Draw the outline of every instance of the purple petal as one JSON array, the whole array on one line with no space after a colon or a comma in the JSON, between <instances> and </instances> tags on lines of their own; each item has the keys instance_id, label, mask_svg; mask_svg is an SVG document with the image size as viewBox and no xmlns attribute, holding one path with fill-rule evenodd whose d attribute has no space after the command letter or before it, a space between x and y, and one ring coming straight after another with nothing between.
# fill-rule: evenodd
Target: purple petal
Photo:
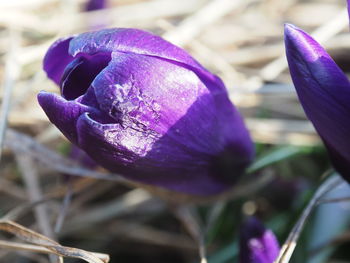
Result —
<instances>
[{"instance_id":1,"label":"purple petal","mask_svg":"<svg viewBox=\"0 0 350 263\"><path fill-rule=\"evenodd\" d=\"M272 231L265 228L260 221L253 217L251 217L243 224L241 228L240 239L240 252L239 250L240 263L273 263L278 256L279 252L279 245L277 240Z\"/></svg>"},{"instance_id":2,"label":"purple petal","mask_svg":"<svg viewBox=\"0 0 350 263\"><path fill-rule=\"evenodd\" d=\"M264 250L266 257L268 260L268 262L274 262L274 260L278 257L280 248L279 249L279 244L274 234L271 230L266 230L262 238L262 242L264 245Z\"/></svg>"},{"instance_id":3,"label":"purple petal","mask_svg":"<svg viewBox=\"0 0 350 263\"><path fill-rule=\"evenodd\" d=\"M50 79L54 81L58 85L59 85L61 78L66 66L74 59L72 55L71 57L68 52L69 46L70 40L71 42L72 37L67 38L63 38L58 40L51 45L44 58L43 67L47 74Z\"/></svg>"},{"instance_id":4,"label":"purple petal","mask_svg":"<svg viewBox=\"0 0 350 263\"><path fill-rule=\"evenodd\" d=\"M327 147L336 170L344 176L349 177L350 163L350 142L349 138L350 130L350 83L345 75L322 47L310 36L306 33L292 25L286 25L285 30L285 40L287 57L291 74L298 96L306 114L313 124Z\"/></svg>"},{"instance_id":5,"label":"purple petal","mask_svg":"<svg viewBox=\"0 0 350 263\"><path fill-rule=\"evenodd\" d=\"M231 174L230 184L228 178L212 175L208 166L210 156L203 154L195 153L167 136L158 138L151 133L149 134L129 128L124 128L117 124L102 124L95 121L85 114L78 120L79 146L89 154L98 163L110 170L121 174L132 180L163 187L170 190L199 195L209 195L218 193L230 187L243 171L238 169Z\"/></svg>"},{"instance_id":6,"label":"purple petal","mask_svg":"<svg viewBox=\"0 0 350 263\"><path fill-rule=\"evenodd\" d=\"M68 100L72 100L77 98L85 93L94 79L108 64L110 60L110 54L106 53L99 53L92 56L81 56L76 58L70 63L66 67L63 74L61 81L61 92L64 97Z\"/></svg>"},{"instance_id":7,"label":"purple petal","mask_svg":"<svg viewBox=\"0 0 350 263\"><path fill-rule=\"evenodd\" d=\"M69 52L75 58L66 63L66 70L60 73L62 94L65 98L58 99L53 95L39 95L39 101L52 122L71 140L85 151L99 164L130 179L149 184L160 186L171 190L200 195L209 195L221 192L232 186L254 157L254 147L240 115L230 102L225 88L221 80L207 71L183 50L167 42L159 37L143 31L131 29L112 29L75 36L69 43Z\"/></svg>"},{"instance_id":8,"label":"purple petal","mask_svg":"<svg viewBox=\"0 0 350 263\"><path fill-rule=\"evenodd\" d=\"M155 139L151 136L146 137L143 133L134 130L130 128L125 128L118 124L104 123L104 121L100 119L94 119L87 114L82 114L77 123L77 128L79 140L77 144L99 163L113 171L119 171L125 167L127 167L131 164L140 156L144 155L151 147Z\"/></svg>"},{"instance_id":9,"label":"purple petal","mask_svg":"<svg viewBox=\"0 0 350 263\"><path fill-rule=\"evenodd\" d=\"M209 94L208 90L193 72L184 68L154 57L142 56L134 54L130 54L114 52L112 56L112 60L108 67L103 70L96 78L92 84L101 109L123 125L128 125L140 129L150 129L161 135L167 132L170 127L185 115L190 106L202 95Z\"/></svg>"},{"instance_id":10,"label":"purple petal","mask_svg":"<svg viewBox=\"0 0 350 263\"><path fill-rule=\"evenodd\" d=\"M191 69L202 78L209 82L214 83L213 88L225 89L221 81L217 77L206 70L184 50L174 45L160 37L152 34L148 32L137 29L113 28L115 29L107 29L94 32L87 32L74 37L69 46L69 52L73 57L80 53L93 54L97 52L116 52L114 51L157 57L161 58L170 62L183 64L182 65Z\"/></svg>"},{"instance_id":11,"label":"purple petal","mask_svg":"<svg viewBox=\"0 0 350 263\"><path fill-rule=\"evenodd\" d=\"M223 150L222 146L228 141L239 141L247 151L243 153L244 158L252 154L251 140L240 115L228 99L226 92L216 93L211 92L192 71L175 64L169 63L159 58L114 52L110 64L97 76L92 84L100 109L107 113L112 118L123 125L128 125L138 129L150 130L161 135L165 134L169 135L169 129L180 120L188 120L184 127L173 135L180 143L186 145L190 148L195 149L200 145L200 152L208 153ZM189 109L194 112L189 119ZM189 130L190 134L183 134ZM196 136L201 132L201 137Z\"/></svg>"},{"instance_id":12,"label":"purple petal","mask_svg":"<svg viewBox=\"0 0 350 263\"><path fill-rule=\"evenodd\" d=\"M232 186L242 173L252 158L253 148L249 137L238 136L234 138L223 135L219 136L220 131L216 130L217 126L210 127L211 123L206 127L205 118L205 109L199 101L198 106L194 103L184 116L178 121L164 134L160 134L148 129L136 129L127 125L115 124L102 124L85 114L78 121L78 128L79 146L83 149L100 164L110 170L122 174L130 179L149 184L161 186L171 190L200 195L209 195L221 192ZM217 166L223 167L223 162L228 170L219 170ZM230 134L235 134L235 130L231 130ZM204 95L204 102L209 95ZM210 120L215 120L210 115ZM237 134L242 133L237 129ZM210 137L213 133L217 136Z\"/></svg>"},{"instance_id":13,"label":"purple petal","mask_svg":"<svg viewBox=\"0 0 350 263\"><path fill-rule=\"evenodd\" d=\"M86 112L94 112L95 110L85 105L78 103L75 101L67 101L60 96L55 94L41 91L38 95L38 100L40 105L43 109L51 122L56 125L59 130L72 142L76 144L77 140L76 123L79 116Z\"/></svg>"},{"instance_id":14,"label":"purple petal","mask_svg":"<svg viewBox=\"0 0 350 263\"><path fill-rule=\"evenodd\" d=\"M84 95L77 98L76 101L80 102L80 103L91 107L96 109L100 109L99 103L98 103L94 89L92 86L90 86ZM113 120L109 121L112 122L116 122Z\"/></svg>"}]
</instances>

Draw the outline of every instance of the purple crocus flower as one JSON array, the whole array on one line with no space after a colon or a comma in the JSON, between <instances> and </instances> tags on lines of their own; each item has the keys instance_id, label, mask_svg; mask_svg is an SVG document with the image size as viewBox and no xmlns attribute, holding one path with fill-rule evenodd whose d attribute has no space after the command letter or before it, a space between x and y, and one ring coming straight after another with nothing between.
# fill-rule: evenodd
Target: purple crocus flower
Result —
<instances>
[{"instance_id":1,"label":"purple crocus flower","mask_svg":"<svg viewBox=\"0 0 350 263\"><path fill-rule=\"evenodd\" d=\"M322 47L322 46L306 33L293 25L287 24L285 27L285 36L286 52L292 79L300 101L308 118L310 119L327 148L334 168L347 180L350 181L350 141L349 137L350 133L350 83L346 76Z\"/></svg>"},{"instance_id":2,"label":"purple crocus flower","mask_svg":"<svg viewBox=\"0 0 350 263\"><path fill-rule=\"evenodd\" d=\"M254 156L254 151L252 141L239 113L230 102L226 89L220 79L205 69L186 52L159 37L145 31L134 29L108 29L81 34L70 38L60 39L49 48L44 60L44 69L49 77L60 86L62 96L42 91L38 96L39 102L52 123L56 125L68 139L82 149L99 164L132 180L143 183L162 187L174 191L197 195L210 195L219 193L231 187L243 172Z\"/></svg>"},{"instance_id":3,"label":"purple crocus flower","mask_svg":"<svg viewBox=\"0 0 350 263\"><path fill-rule=\"evenodd\" d=\"M279 252L279 245L277 240L275 236L271 230L266 229L260 221L253 217L249 217L241 227L240 237L239 263L273 263L277 259Z\"/></svg>"},{"instance_id":4,"label":"purple crocus flower","mask_svg":"<svg viewBox=\"0 0 350 263\"><path fill-rule=\"evenodd\" d=\"M86 5L85 8L86 11L92 11L106 8L107 4L107 0L89 0Z\"/></svg>"}]
</instances>

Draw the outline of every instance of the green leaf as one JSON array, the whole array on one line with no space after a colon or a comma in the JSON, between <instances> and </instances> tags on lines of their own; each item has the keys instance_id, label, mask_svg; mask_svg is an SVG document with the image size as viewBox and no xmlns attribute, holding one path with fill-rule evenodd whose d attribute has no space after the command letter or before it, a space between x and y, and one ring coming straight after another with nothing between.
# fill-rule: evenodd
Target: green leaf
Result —
<instances>
[{"instance_id":1,"label":"green leaf","mask_svg":"<svg viewBox=\"0 0 350 263\"><path fill-rule=\"evenodd\" d=\"M214 254L209 257L208 260L209 263L218 263L235 262L234 259L234 258L238 256L238 242L236 241L232 242L232 243L221 249Z\"/></svg>"},{"instance_id":2,"label":"green leaf","mask_svg":"<svg viewBox=\"0 0 350 263\"><path fill-rule=\"evenodd\" d=\"M256 160L248 169L248 173L252 173L257 171L267 166L292 157L302 154L308 153L311 151L310 148L297 146L284 146L282 147L277 147L273 149L273 150L261 157Z\"/></svg>"}]
</instances>

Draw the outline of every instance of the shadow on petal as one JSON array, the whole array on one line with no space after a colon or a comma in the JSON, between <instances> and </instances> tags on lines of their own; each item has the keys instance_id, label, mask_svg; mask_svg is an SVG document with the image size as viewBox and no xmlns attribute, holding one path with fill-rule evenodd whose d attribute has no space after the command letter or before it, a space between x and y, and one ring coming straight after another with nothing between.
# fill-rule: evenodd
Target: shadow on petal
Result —
<instances>
[{"instance_id":1,"label":"shadow on petal","mask_svg":"<svg viewBox=\"0 0 350 263\"><path fill-rule=\"evenodd\" d=\"M208 112L203 105L207 95L203 95L190 107L185 115L181 118L163 135L156 134L148 130L136 130L131 127L123 127L117 124L102 124L96 121L87 114L82 115L79 119L77 125L79 146L83 149L100 164L111 171L119 173L132 180L144 183L163 187L170 190L197 195L210 195L217 194L230 188L237 180L252 160L254 153L254 147L247 131L239 114L231 104L225 104L223 98L217 98L218 111Z\"/></svg>"},{"instance_id":2,"label":"shadow on petal","mask_svg":"<svg viewBox=\"0 0 350 263\"><path fill-rule=\"evenodd\" d=\"M56 42L51 45L44 58L43 64L43 68L46 72L49 78L54 81L59 86L61 78L66 67L75 58L68 53L70 42L74 37L68 37L70 38L65 38L57 40Z\"/></svg>"}]
</instances>

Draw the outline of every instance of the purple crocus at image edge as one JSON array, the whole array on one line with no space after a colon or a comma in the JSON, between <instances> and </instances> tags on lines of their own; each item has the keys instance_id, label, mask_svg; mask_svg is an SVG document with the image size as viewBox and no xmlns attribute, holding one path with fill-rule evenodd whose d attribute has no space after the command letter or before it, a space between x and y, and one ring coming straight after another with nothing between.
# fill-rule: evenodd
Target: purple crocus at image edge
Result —
<instances>
[{"instance_id":1,"label":"purple crocus at image edge","mask_svg":"<svg viewBox=\"0 0 350 263\"><path fill-rule=\"evenodd\" d=\"M196 195L214 195L227 190L234 185L254 157L254 146L240 114L229 99L227 91L222 81L203 67L184 50L151 33L136 29L115 28L85 33L56 41L49 49L44 59L44 69L50 79L60 86L61 95L41 91L38 96L39 103L52 123L56 125L69 140L83 150L100 165L113 172L118 173L133 181L164 188L173 191Z\"/></svg>"},{"instance_id":2,"label":"purple crocus at image edge","mask_svg":"<svg viewBox=\"0 0 350 263\"><path fill-rule=\"evenodd\" d=\"M103 9L107 7L107 0L91 0L87 1L87 2L85 6L85 11L93 11Z\"/></svg>"},{"instance_id":3,"label":"purple crocus at image edge","mask_svg":"<svg viewBox=\"0 0 350 263\"><path fill-rule=\"evenodd\" d=\"M249 217L242 225L240 230L239 251L239 263L273 263L277 259L280 249L279 244L275 236L271 230L265 228L263 224L255 217Z\"/></svg>"},{"instance_id":4,"label":"purple crocus at image edge","mask_svg":"<svg viewBox=\"0 0 350 263\"><path fill-rule=\"evenodd\" d=\"M285 24L285 39L286 53L291 76L301 104L308 118L313 124L324 143L328 151L332 163L336 171L344 177L350 183L350 141L349 137L350 133L350 84L348 78L319 43L305 32L291 24Z\"/></svg>"}]
</instances>

